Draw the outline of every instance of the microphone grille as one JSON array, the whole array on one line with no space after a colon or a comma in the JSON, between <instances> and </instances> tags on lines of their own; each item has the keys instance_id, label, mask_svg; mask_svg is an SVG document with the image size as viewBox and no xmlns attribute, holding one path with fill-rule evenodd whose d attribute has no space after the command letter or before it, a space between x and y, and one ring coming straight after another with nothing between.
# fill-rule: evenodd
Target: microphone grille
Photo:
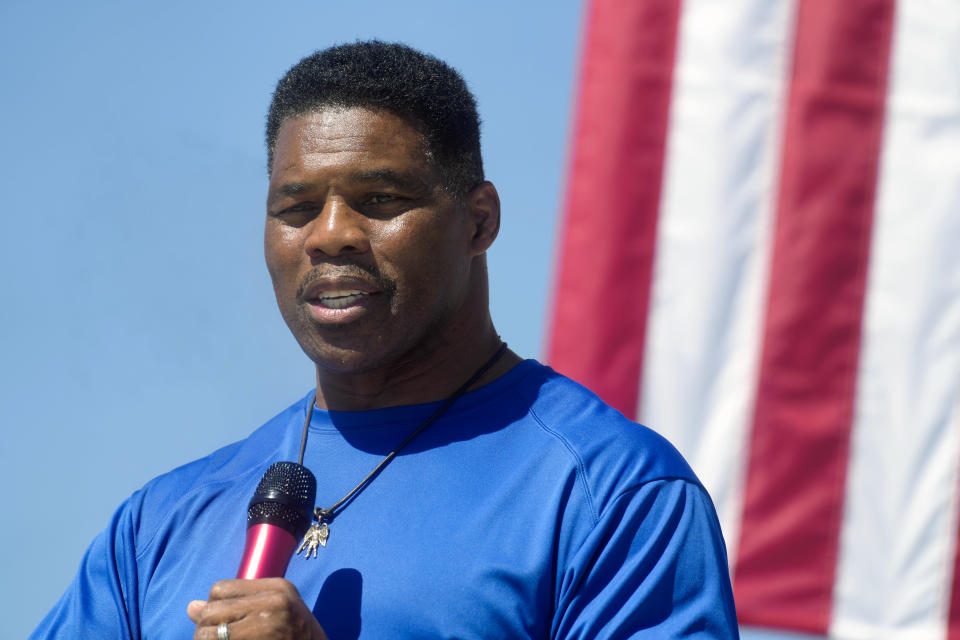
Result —
<instances>
[{"instance_id":1,"label":"microphone grille","mask_svg":"<svg viewBox=\"0 0 960 640\"><path fill-rule=\"evenodd\" d=\"M303 534L298 532L302 529L304 533L308 525L304 526L305 518L303 513L285 504L274 502L260 502L250 504L248 511L248 526L265 523L281 527L298 537Z\"/></svg>"},{"instance_id":2,"label":"microphone grille","mask_svg":"<svg viewBox=\"0 0 960 640\"><path fill-rule=\"evenodd\" d=\"M304 466L291 462L278 462L270 466L262 477L248 506L247 527L257 524L269 524L282 527L297 537L303 536L309 526L316 495L316 481L314 475Z\"/></svg>"},{"instance_id":3,"label":"microphone grille","mask_svg":"<svg viewBox=\"0 0 960 640\"><path fill-rule=\"evenodd\" d=\"M255 495L265 495L274 493L281 494L312 509L316 493L316 481L314 475L304 466L291 462L277 462L270 466L264 474L257 487Z\"/></svg>"}]
</instances>

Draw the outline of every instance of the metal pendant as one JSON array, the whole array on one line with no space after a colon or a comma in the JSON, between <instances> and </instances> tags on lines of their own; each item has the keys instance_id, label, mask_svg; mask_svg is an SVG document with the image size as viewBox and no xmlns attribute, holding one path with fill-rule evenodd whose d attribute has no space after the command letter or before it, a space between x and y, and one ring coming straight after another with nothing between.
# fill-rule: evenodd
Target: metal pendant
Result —
<instances>
[{"instance_id":1,"label":"metal pendant","mask_svg":"<svg viewBox=\"0 0 960 640\"><path fill-rule=\"evenodd\" d=\"M318 546L325 547L329 536L329 529L325 521L320 523L314 522L304 536L303 541L295 553L299 554L306 549L305 559L311 557L311 552L316 558Z\"/></svg>"}]
</instances>

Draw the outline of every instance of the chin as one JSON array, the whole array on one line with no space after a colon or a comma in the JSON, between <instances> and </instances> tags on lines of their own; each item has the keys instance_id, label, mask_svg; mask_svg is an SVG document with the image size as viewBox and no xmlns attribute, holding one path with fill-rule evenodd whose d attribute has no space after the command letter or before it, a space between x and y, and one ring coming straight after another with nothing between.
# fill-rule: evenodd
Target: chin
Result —
<instances>
[{"instance_id":1,"label":"chin","mask_svg":"<svg viewBox=\"0 0 960 640\"><path fill-rule=\"evenodd\" d=\"M301 345L305 353L316 366L318 370L342 374L360 374L372 371L388 365L392 361L386 354L372 353L369 348L369 342L365 342L361 345L357 346L322 344L324 345Z\"/></svg>"},{"instance_id":2,"label":"chin","mask_svg":"<svg viewBox=\"0 0 960 640\"><path fill-rule=\"evenodd\" d=\"M304 323L293 332L304 352L320 371L339 374L362 374L380 371L385 372L418 361L437 344L426 336L443 336L442 323L433 324L425 331L414 332L392 326L364 327L346 325L333 328L318 329L316 325Z\"/></svg>"},{"instance_id":3,"label":"chin","mask_svg":"<svg viewBox=\"0 0 960 640\"><path fill-rule=\"evenodd\" d=\"M348 327L325 328L319 329L309 319L294 315L294 322L287 321L287 324L305 355L321 370L339 373L362 373L376 368L378 356L370 351L371 344L375 339L350 331Z\"/></svg>"}]
</instances>

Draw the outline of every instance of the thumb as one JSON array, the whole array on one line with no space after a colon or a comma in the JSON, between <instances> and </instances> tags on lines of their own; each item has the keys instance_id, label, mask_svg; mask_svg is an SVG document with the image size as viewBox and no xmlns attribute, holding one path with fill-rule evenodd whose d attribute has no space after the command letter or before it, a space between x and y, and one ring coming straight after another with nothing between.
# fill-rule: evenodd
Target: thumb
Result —
<instances>
[{"instance_id":1,"label":"thumb","mask_svg":"<svg viewBox=\"0 0 960 640\"><path fill-rule=\"evenodd\" d=\"M206 606L208 602L201 600L193 600L188 604L187 613L190 618L194 623L198 623L203 610Z\"/></svg>"}]
</instances>

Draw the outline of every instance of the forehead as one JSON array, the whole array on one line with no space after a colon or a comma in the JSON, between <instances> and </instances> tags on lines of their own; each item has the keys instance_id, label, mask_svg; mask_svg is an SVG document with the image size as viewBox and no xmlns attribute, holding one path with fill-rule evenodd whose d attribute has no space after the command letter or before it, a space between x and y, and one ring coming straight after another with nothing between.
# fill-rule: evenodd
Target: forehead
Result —
<instances>
[{"instance_id":1,"label":"forehead","mask_svg":"<svg viewBox=\"0 0 960 640\"><path fill-rule=\"evenodd\" d=\"M427 172L430 168L429 156L423 135L407 121L389 112L358 107L346 108L326 108L286 119L279 129L274 149L273 174L343 164L398 164L407 169L420 167Z\"/></svg>"}]
</instances>

